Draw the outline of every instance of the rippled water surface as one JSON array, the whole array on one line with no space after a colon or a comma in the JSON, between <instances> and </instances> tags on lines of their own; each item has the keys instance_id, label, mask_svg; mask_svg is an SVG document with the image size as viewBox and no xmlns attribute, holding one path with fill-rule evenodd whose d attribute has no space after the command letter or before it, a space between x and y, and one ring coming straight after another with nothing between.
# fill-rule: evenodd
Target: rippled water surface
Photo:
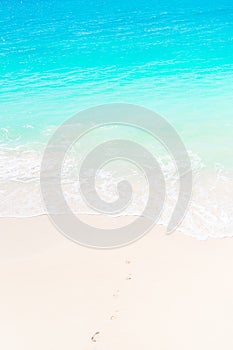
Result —
<instances>
[{"instance_id":1,"label":"rippled water surface","mask_svg":"<svg viewBox=\"0 0 233 350\"><path fill-rule=\"evenodd\" d=\"M203 202L198 216L207 218L212 224L204 230L205 235L231 235L232 219L232 202L223 189L232 187L233 111L233 5L231 0L215 1L192 1L188 0L160 1L70 1L31 1L3 0L0 4L0 149L1 162L0 173L2 203L1 208L1 216L28 216L42 213L38 190L38 178L41 155L47 141L59 124L82 109L99 104L113 102L124 102L141 104L154 110L166 117L178 131L195 160L198 175L201 168L206 168L212 179L220 178L221 201L213 197L215 190L207 189L205 185L198 187L197 202ZM189 228L203 226L198 220L194 223L189 217ZM145 136L138 134L136 138L149 143ZM221 218L217 218L213 227L213 219L223 211ZM224 210L216 209L217 202ZM22 193L30 193L30 198L26 195L22 197ZM203 213L208 209L209 214Z\"/></svg>"}]
</instances>

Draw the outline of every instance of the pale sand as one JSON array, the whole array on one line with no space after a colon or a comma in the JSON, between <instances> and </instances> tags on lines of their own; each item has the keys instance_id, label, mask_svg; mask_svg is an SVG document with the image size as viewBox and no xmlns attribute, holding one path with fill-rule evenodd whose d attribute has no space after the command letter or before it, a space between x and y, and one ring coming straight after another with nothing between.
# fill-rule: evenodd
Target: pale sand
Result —
<instances>
[{"instance_id":1,"label":"pale sand","mask_svg":"<svg viewBox=\"0 0 233 350\"><path fill-rule=\"evenodd\" d=\"M57 232L45 216L31 219L0 219L0 295L0 350L89 350L93 349L106 350L140 350L144 349L173 350L206 350L233 349L233 239L210 239L206 241L199 241L178 233L166 236L162 228L156 228L142 239L131 245L117 250L101 251L82 247L70 241ZM95 343L91 339L95 332L101 332L94 338ZM98 220L95 216L90 218L92 223Z\"/></svg>"}]
</instances>

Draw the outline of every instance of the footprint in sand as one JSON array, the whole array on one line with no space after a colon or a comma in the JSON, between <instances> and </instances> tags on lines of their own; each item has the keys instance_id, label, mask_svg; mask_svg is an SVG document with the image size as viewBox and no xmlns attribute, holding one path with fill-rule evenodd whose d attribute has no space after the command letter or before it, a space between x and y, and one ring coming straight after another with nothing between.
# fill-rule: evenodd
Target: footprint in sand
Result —
<instances>
[{"instance_id":1,"label":"footprint in sand","mask_svg":"<svg viewBox=\"0 0 233 350\"><path fill-rule=\"evenodd\" d=\"M91 336L91 341L95 343L96 342L97 342L98 337L100 333L98 330L97 333L96 331L92 337Z\"/></svg>"},{"instance_id":2,"label":"footprint in sand","mask_svg":"<svg viewBox=\"0 0 233 350\"><path fill-rule=\"evenodd\" d=\"M118 296L119 298L120 290L117 290L113 295L113 297L117 298Z\"/></svg>"},{"instance_id":3,"label":"footprint in sand","mask_svg":"<svg viewBox=\"0 0 233 350\"><path fill-rule=\"evenodd\" d=\"M118 318L118 314L119 312L117 309L114 314L110 317L110 320L114 320Z\"/></svg>"},{"instance_id":4,"label":"footprint in sand","mask_svg":"<svg viewBox=\"0 0 233 350\"><path fill-rule=\"evenodd\" d=\"M126 280L132 280L132 274L129 274L126 278Z\"/></svg>"}]
</instances>

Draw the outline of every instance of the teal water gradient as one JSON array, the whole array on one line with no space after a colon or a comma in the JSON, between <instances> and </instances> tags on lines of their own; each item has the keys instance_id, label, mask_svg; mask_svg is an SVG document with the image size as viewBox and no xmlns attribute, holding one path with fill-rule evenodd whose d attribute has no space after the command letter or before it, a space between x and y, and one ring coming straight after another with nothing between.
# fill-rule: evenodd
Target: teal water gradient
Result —
<instances>
[{"instance_id":1,"label":"teal water gradient","mask_svg":"<svg viewBox=\"0 0 233 350\"><path fill-rule=\"evenodd\" d=\"M43 131L49 126L56 126L81 109L98 104L118 101L142 104L162 114L175 126L189 146L202 154L206 161L221 162L231 166L230 153L232 148L233 106L232 96L233 84L233 1L184 1L136 1L132 2L112 1L50 1L40 0L35 2L29 1L4 1L0 5L0 19L1 33L0 38L1 104L0 123L3 140L7 129L7 140L22 142L44 142Z\"/></svg>"},{"instance_id":2,"label":"teal water gradient","mask_svg":"<svg viewBox=\"0 0 233 350\"><path fill-rule=\"evenodd\" d=\"M38 182L39 163L43 148L56 127L69 117L83 109L100 104L112 102L124 102L142 105L163 115L176 129L193 155L197 154L208 169L224 168L232 174L233 164L232 150L233 144L233 0L201 1L182 0L108 1L39 0L35 1L17 0L2 0L0 4L0 150L1 161L0 170L1 189L0 196L5 204L0 207L1 216L8 215L35 215L42 212L37 208L30 210L37 201L33 181ZM215 222L216 213L208 213L204 216L217 227L215 235L233 234L229 230L232 226L232 212L226 212L232 205L224 194L224 199L220 206L223 210ZM18 193L26 195L30 190L32 202L18 203L15 199ZM203 215L203 210L209 205L207 201L198 212L199 217ZM27 182L27 187L18 187L21 182ZM213 226L207 233L213 235ZM219 199L213 199L213 203L219 203ZM202 192L201 197L209 197ZM229 184L221 186L228 189ZM145 136L135 135L138 139ZM20 206L24 211L17 211Z\"/></svg>"}]
</instances>

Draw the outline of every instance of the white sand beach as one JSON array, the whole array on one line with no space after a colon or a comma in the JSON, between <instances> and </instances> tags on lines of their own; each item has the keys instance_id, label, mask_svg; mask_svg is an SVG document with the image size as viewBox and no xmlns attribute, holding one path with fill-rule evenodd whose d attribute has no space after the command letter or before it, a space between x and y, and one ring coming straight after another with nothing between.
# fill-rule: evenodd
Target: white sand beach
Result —
<instances>
[{"instance_id":1,"label":"white sand beach","mask_svg":"<svg viewBox=\"0 0 233 350\"><path fill-rule=\"evenodd\" d=\"M233 346L233 278L233 239L210 239L206 241L199 241L178 233L166 236L163 228L157 227L139 241L124 248L104 251L85 248L66 239L56 230L46 216L28 219L0 219L0 244L0 349L9 350L91 350L140 349L179 350L183 349L196 350L217 349L232 350ZM94 225L99 219L103 225L106 218L88 217ZM126 219L118 217L119 221Z\"/></svg>"}]
</instances>

